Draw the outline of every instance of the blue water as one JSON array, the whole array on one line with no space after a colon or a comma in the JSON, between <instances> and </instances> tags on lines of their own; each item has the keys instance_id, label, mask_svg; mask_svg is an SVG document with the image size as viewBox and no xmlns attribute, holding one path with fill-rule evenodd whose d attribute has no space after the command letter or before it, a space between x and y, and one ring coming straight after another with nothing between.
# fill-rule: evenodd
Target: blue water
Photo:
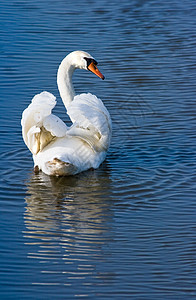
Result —
<instances>
[{"instance_id":1,"label":"blue water","mask_svg":"<svg viewBox=\"0 0 196 300\"><path fill-rule=\"evenodd\" d=\"M52 1L15 1L0 1L0 117L1 121L0 164L1 175L0 180L0 299L152 299L196 299L196 96L196 34L195 27L196 1L153 1L111 1L67 1L62 0ZM42 173L34 174L32 157L22 140L20 122L22 112L29 104L34 95L46 89L57 97L58 103L54 113L69 123L57 89L56 74L59 63L69 52L77 49L88 51L99 63L99 68L106 78L104 82L87 72L79 70L73 75L77 93L92 92L102 99L110 112L113 122L113 135L111 147L106 160L98 170L86 172L71 178L51 178Z\"/></svg>"}]
</instances>

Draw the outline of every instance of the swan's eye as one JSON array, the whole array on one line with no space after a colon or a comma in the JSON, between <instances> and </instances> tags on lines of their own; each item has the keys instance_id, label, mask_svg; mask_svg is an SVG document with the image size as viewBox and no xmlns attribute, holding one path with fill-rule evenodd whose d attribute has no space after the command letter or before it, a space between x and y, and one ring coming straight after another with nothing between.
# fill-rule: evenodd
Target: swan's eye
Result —
<instances>
[{"instance_id":1,"label":"swan's eye","mask_svg":"<svg viewBox=\"0 0 196 300\"><path fill-rule=\"evenodd\" d=\"M92 62L95 66L96 65L98 64L97 61L92 58L90 58L84 57L84 58L87 62L87 69Z\"/></svg>"}]
</instances>

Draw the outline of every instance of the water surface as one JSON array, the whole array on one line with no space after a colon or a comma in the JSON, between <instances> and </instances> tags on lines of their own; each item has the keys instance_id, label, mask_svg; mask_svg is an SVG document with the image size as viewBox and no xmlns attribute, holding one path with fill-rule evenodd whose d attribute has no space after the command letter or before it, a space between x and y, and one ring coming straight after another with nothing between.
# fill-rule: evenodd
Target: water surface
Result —
<instances>
[{"instance_id":1,"label":"water surface","mask_svg":"<svg viewBox=\"0 0 196 300\"><path fill-rule=\"evenodd\" d=\"M1 299L156 299L196 299L196 224L195 220L196 160L195 139L196 120L195 21L196 5L194 1L112 1L49 1L18 1L0 2L1 41L0 56L0 80L1 92L0 109L1 125L0 170L0 202L1 220L0 225L1 243L0 267ZM77 93L92 92L102 99L110 112L113 122L113 135L111 147L106 160L99 169L68 178L52 178L42 174L34 174L31 155L22 140L20 122L22 112L36 93L46 90L57 96L58 103L54 113L69 123L56 86L56 71L60 62L67 53L79 49L88 51L98 60L101 71L107 79L103 82L91 74L80 70L73 76Z\"/></svg>"}]
</instances>

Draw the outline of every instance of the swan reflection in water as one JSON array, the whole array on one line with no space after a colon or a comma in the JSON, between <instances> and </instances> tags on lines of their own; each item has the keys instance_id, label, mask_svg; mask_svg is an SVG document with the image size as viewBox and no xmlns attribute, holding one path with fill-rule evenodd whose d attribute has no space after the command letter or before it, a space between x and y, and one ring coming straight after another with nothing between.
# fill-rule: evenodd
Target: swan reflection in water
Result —
<instances>
[{"instance_id":1,"label":"swan reflection in water","mask_svg":"<svg viewBox=\"0 0 196 300\"><path fill-rule=\"evenodd\" d=\"M43 272L50 272L72 273L83 269L86 270L98 260L99 262L106 259L109 254L105 253L107 244L112 238L111 227L113 217L112 212L112 201L110 193L110 179L108 171L106 167L103 166L98 170L82 173L74 177L50 177L42 173L33 176L27 182L28 194L26 198L26 210L24 214L24 218L26 229L24 233L26 241L27 247L31 247L27 257L39 259L40 262L45 262ZM65 264L69 264L69 268L65 268Z\"/></svg>"}]
</instances>

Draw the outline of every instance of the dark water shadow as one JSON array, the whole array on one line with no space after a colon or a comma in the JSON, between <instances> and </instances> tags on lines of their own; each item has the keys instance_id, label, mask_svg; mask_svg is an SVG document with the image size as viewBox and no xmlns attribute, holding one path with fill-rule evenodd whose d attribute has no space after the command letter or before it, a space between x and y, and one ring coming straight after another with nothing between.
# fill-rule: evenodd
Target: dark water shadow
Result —
<instances>
[{"instance_id":1,"label":"dark water shadow","mask_svg":"<svg viewBox=\"0 0 196 300\"><path fill-rule=\"evenodd\" d=\"M79 274L77 270L86 264L92 266L93 262L105 260L109 254L105 251L107 243L113 239L112 235L112 223L113 219L112 200L110 194L110 172L105 164L98 170L86 172L74 177L50 177L42 173L37 175L33 174L26 182L27 187L26 206L26 210L24 214L24 221L26 230L23 232L28 250L28 257L39 260L39 262L45 262L42 272L63 272ZM58 264L59 260L64 263Z\"/></svg>"}]
</instances>

